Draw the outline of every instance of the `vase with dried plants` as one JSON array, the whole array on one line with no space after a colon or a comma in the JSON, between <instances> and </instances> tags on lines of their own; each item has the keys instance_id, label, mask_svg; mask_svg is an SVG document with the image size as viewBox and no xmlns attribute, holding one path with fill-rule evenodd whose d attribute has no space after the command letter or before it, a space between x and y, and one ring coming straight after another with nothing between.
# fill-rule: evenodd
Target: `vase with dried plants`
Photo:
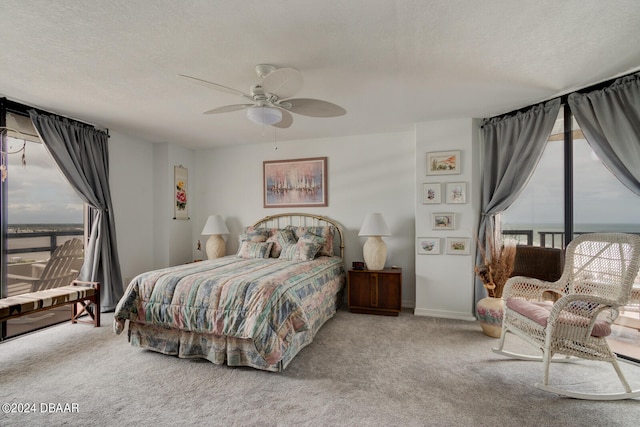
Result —
<instances>
[{"instance_id":1,"label":"vase with dried plants","mask_svg":"<svg viewBox=\"0 0 640 427\"><path fill-rule=\"evenodd\" d=\"M475 266L475 272L482 282L489 296L478 301L477 308L478 318L483 331L487 336L499 337L501 332L503 309L502 293L506 282L513 272L516 250L516 240L503 240L494 235L488 235L486 248L478 244L478 249L482 260L482 264Z\"/></svg>"}]
</instances>

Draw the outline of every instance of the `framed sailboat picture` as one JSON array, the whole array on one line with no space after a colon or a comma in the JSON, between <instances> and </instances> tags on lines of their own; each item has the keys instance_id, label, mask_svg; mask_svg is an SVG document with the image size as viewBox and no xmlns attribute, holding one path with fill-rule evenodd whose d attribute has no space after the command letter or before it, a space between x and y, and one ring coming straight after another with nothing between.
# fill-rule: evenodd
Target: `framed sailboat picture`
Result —
<instances>
[{"instance_id":1,"label":"framed sailboat picture","mask_svg":"<svg viewBox=\"0 0 640 427\"><path fill-rule=\"evenodd\" d=\"M300 207L328 207L327 180L327 157L314 158L268 161L263 161L263 184L264 208Z\"/></svg>"}]
</instances>

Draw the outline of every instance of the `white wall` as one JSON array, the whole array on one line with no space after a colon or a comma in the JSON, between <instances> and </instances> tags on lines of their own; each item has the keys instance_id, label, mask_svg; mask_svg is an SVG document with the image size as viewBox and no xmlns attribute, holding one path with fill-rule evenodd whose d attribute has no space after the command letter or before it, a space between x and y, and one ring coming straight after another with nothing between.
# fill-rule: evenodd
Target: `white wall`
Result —
<instances>
[{"instance_id":1,"label":"white wall","mask_svg":"<svg viewBox=\"0 0 640 427\"><path fill-rule=\"evenodd\" d=\"M109 148L110 164L109 176L112 200L116 224L116 238L122 273L125 287L131 278L138 274L153 268L155 234L153 224L153 219L155 214L153 190L154 176L153 151L153 144L146 142L121 134L114 130L110 130Z\"/></svg>"},{"instance_id":2,"label":"white wall","mask_svg":"<svg viewBox=\"0 0 640 427\"><path fill-rule=\"evenodd\" d=\"M188 168L190 177L189 191L193 196L198 185L193 183L191 177L195 174L194 159L195 154L192 150L168 143L152 143L110 130L109 150L110 156L110 184L116 222L116 235L124 286L137 274L154 269L183 263L192 260L193 220L181 221L173 220L173 167L178 164Z\"/></svg>"},{"instance_id":3,"label":"white wall","mask_svg":"<svg viewBox=\"0 0 640 427\"><path fill-rule=\"evenodd\" d=\"M474 292L473 288L475 256L475 240L478 218L477 165L472 160L476 157L474 152L477 148L477 125L472 119L457 119L420 123L416 125L416 145L415 168L416 173L415 208L415 225L416 237L439 237L441 241L441 255L416 255L416 302L414 314L468 320L474 320ZM444 184L442 204L422 204L422 183L468 182L467 204L445 204ZM426 176L426 152L460 150L462 162L461 175ZM446 255L446 237L467 237L471 239L471 255ZM431 220L434 212L451 212L455 214L455 230L433 230Z\"/></svg>"},{"instance_id":4,"label":"white wall","mask_svg":"<svg viewBox=\"0 0 640 427\"><path fill-rule=\"evenodd\" d=\"M478 219L478 166L471 159L477 157L477 123L470 119L417 123L414 132L381 134L278 143L278 150L270 143L194 151L173 144L142 141L111 130L110 149L110 181L116 219L118 247L125 286L132 277L145 271L182 263L206 254L196 252L196 242L199 238L204 246L207 236L199 235L208 215L218 213L223 215L231 232L227 246L227 255L237 251L237 237L243 227L265 216L284 211L314 212L336 219L345 229L345 262L361 261L364 238L356 236L367 213L377 211L382 212L391 228L392 236L384 238L388 248L388 264L403 267L403 307L415 307L415 314L473 320L473 256L440 255L436 256L416 255L416 237L440 236L444 239L448 235L474 238ZM264 209L262 196L262 161L328 156L329 207L323 208ZM468 203L464 205L422 205L421 200L422 182L464 181L469 183ZM426 151L462 150L463 167L461 175L426 177ZM189 169L189 221L173 221L173 166L181 164ZM432 231L430 222L431 212L455 211L458 228L452 232Z\"/></svg>"},{"instance_id":5,"label":"white wall","mask_svg":"<svg viewBox=\"0 0 640 427\"><path fill-rule=\"evenodd\" d=\"M155 213L153 218L156 237L154 249L154 268L158 268L185 263L192 260L192 253L196 243L192 244L193 236L193 213L196 209L197 180L195 178L196 173L194 159L196 154L193 150L167 143L156 143L154 147L154 177L153 186ZM189 220L174 220L175 187L174 178L174 166L182 166L188 169L187 198Z\"/></svg>"},{"instance_id":6,"label":"white wall","mask_svg":"<svg viewBox=\"0 0 640 427\"><path fill-rule=\"evenodd\" d=\"M402 300L404 306L414 306L414 202L415 182L414 161L415 153L413 133L390 133L326 139L285 142L277 143L278 150L270 143L198 151L196 158L197 181L198 185L197 207L192 216L197 235L201 230L208 215L219 213L224 217L231 233L227 243L227 254L234 253L238 248L237 237L243 227L265 216L284 211L295 212L311 212L327 216L338 221L345 228L345 262L348 267L352 261L363 261L362 250L365 239L357 236L365 216L370 212L382 212L390 227L392 236L384 238L388 249L387 266L396 265L403 268ZM328 156L328 207L277 209L263 207L262 182L263 161ZM204 242L208 236L198 236Z\"/></svg>"}]
</instances>

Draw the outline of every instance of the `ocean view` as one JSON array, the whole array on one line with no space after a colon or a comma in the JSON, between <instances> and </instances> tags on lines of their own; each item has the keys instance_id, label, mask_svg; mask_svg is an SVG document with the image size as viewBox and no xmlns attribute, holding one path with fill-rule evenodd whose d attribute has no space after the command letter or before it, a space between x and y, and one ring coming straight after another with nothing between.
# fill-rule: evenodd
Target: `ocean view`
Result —
<instances>
[{"instance_id":1,"label":"ocean view","mask_svg":"<svg viewBox=\"0 0 640 427\"><path fill-rule=\"evenodd\" d=\"M81 224L71 224L67 223L55 224L43 224L8 224L8 233L26 233L53 232L83 231L85 225Z\"/></svg>"},{"instance_id":2,"label":"ocean view","mask_svg":"<svg viewBox=\"0 0 640 427\"><path fill-rule=\"evenodd\" d=\"M8 264L13 264L24 263L44 260L49 258L53 247L57 246L74 237L81 237L84 232L84 225L75 223L61 223L57 224L35 223L33 224L8 224L7 235Z\"/></svg>"},{"instance_id":3,"label":"ocean view","mask_svg":"<svg viewBox=\"0 0 640 427\"><path fill-rule=\"evenodd\" d=\"M553 247L561 247L559 238L564 232L564 225L557 223L535 224L502 223L502 231L525 231L529 230L533 232L533 245L540 245L541 236L545 236L546 246L551 246L551 236L556 236L556 243ZM614 223L610 224L602 223L586 223L582 224L574 224L574 233L580 234L598 232L615 232L640 234L640 224L624 223ZM510 237L516 238L520 244L526 244L526 236L519 237L510 235Z\"/></svg>"}]
</instances>

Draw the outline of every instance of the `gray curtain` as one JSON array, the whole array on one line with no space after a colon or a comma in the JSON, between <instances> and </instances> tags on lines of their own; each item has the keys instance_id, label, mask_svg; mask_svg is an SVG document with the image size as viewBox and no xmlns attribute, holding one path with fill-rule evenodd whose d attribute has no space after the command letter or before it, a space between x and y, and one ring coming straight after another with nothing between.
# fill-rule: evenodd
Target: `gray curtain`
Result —
<instances>
[{"instance_id":1,"label":"gray curtain","mask_svg":"<svg viewBox=\"0 0 640 427\"><path fill-rule=\"evenodd\" d=\"M557 117L560 105L560 98L535 106L525 112L520 112L513 116L489 119L483 121L481 136L482 173L481 184L481 216L478 231L478 244L486 248L486 237L501 233L500 226L495 217L506 209L516 200L528 181L541 157ZM485 296L485 291L481 281L476 278L475 285L475 302ZM476 259L476 264L482 263L481 256L478 252Z\"/></svg>"},{"instance_id":2,"label":"gray curtain","mask_svg":"<svg viewBox=\"0 0 640 427\"><path fill-rule=\"evenodd\" d=\"M607 88L584 94L574 93L568 96L569 106L585 136L588 143L604 164L623 184L636 194L640 195L640 72L617 80Z\"/></svg>"},{"instance_id":3,"label":"gray curtain","mask_svg":"<svg viewBox=\"0 0 640 427\"><path fill-rule=\"evenodd\" d=\"M116 242L115 226L108 177L108 135L89 126L58 117L45 115L30 109L30 117L46 148L53 158L64 175L83 201L91 207L91 223L90 238L85 249L85 259L80 274L80 280L100 281L101 297L101 311L112 311L123 294L123 286Z\"/></svg>"}]
</instances>

